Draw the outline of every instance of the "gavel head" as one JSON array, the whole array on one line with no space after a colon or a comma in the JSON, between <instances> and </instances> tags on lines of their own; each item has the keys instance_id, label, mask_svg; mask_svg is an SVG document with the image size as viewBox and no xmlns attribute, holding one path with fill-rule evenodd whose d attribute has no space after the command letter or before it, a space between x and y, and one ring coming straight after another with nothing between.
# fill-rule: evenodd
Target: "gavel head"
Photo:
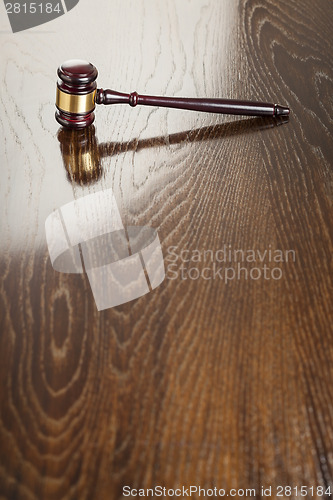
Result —
<instances>
[{"instance_id":1,"label":"gavel head","mask_svg":"<svg viewBox=\"0 0 333 500\"><path fill-rule=\"evenodd\" d=\"M97 69L89 62L82 60L69 60L61 65L58 69L58 77L56 99L56 104L57 110L55 115L56 119L62 126L74 129L82 129L92 124L94 120L95 98L97 86L95 81L97 77L98 73Z\"/></svg>"}]
</instances>

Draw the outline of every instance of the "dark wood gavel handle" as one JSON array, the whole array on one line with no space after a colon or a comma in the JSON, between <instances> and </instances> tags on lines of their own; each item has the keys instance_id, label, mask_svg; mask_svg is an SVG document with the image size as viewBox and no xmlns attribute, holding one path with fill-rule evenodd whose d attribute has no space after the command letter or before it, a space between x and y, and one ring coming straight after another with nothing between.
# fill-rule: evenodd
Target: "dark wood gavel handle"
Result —
<instances>
[{"instance_id":1,"label":"dark wood gavel handle","mask_svg":"<svg viewBox=\"0 0 333 500\"><path fill-rule=\"evenodd\" d=\"M108 89L98 89L96 95L96 103L105 105L126 103L134 107L137 105L143 105L182 109L203 112L226 114L254 116L277 116L289 114L289 108L275 104L258 102L234 100L230 99L213 99L195 98L169 97L140 95L135 92L128 94L115 91Z\"/></svg>"}]
</instances>

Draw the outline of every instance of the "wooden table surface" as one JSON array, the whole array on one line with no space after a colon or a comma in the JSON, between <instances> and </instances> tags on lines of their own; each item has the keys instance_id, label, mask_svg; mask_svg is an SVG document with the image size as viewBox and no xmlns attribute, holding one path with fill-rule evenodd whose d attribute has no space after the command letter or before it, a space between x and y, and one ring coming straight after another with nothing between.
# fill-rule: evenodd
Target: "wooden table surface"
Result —
<instances>
[{"instance_id":1,"label":"wooden table surface","mask_svg":"<svg viewBox=\"0 0 333 500\"><path fill-rule=\"evenodd\" d=\"M255 498L265 498L260 487L272 488L270 498L297 498L295 487L303 487L303 498L332 498L333 486L332 175L332 63L333 3L328 0L198 0L82 1L64 16L26 31L11 33L5 7L1 5L1 110L0 369L0 499L33 500L111 500L127 497L123 487L173 489L195 485L208 489L255 489ZM58 272L52 267L45 233L45 219L55 210L71 201L112 188L124 226L149 226L155 228L160 239L166 275L162 284L138 299L98 312L87 275ZM69 148L72 165L83 155L75 134L62 134L54 118L56 68L65 60L75 58L90 60L99 69L98 86L155 95L234 98L277 102L291 107L291 116L287 122L144 107L112 106L96 109L95 130L85 132L88 146L83 152L94 156L92 170L73 172L64 151ZM230 260L219 262L216 255L230 251ZM234 279L225 279L226 268L235 270ZM216 264L221 273L214 276Z\"/></svg>"}]
</instances>

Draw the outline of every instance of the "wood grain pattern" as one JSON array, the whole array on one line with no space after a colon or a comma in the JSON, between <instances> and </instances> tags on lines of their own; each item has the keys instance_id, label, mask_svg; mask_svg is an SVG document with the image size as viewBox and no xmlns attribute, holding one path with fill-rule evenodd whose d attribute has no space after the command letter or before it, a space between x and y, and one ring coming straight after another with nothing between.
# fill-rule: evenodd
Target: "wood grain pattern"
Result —
<instances>
[{"instance_id":1,"label":"wood grain pattern","mask_svg":"<svg viewBox=\"0 0 333 500\"><path fill-rule=\"evenodd\" d=\"M122 499L124 484L136 488L199 486L203 488L256 488L256 498L263 498L259 488L272 486L274 499L277 485L333 487L332 134L332 1L267 0L164 2L104 1L93 26L90 2L81 1L74 10L44 27L21 34L9 34L4 11L1 18L2 63L1 132L3 137L1 195L2 202L0 256L0 499L33 500ZM147 225L157 228L167 266L170 246L182 251L234 249L295 251L295 259L275 264L282 272L282 279L241 279L237 280L171 279L170 272L160 287L137 300L98 313L86 275L56 273L50 264L43 223L51 211L74 199L112 187L125 225ZM293 112L288 123L280 124L262 119L243 120L171 110L118 107L98 111L95 134L89 131L85 148L93 158L97 175L69 175L54 115L55 72L60 63L70 57L87 58L99 68L99 84L141 93L254 99L287 103ZM78 166L83 148L71 146ZM331 498L309 493L302 498ZM195 263L201 273L208 262ZM248 273L254 263L242 262ZM101 39L108 50L99 51Z\"/></svg>"}]
</instances>

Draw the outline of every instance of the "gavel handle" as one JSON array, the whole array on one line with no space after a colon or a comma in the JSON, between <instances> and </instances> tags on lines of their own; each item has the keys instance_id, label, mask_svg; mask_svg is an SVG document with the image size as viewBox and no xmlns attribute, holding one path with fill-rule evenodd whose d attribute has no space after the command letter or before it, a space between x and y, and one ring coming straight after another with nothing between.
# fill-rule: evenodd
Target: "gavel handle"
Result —
<instances>
[{"instance_id":1,"label":"gavel handle","mask_svg":"<svg viewBox=\"0 0 333 500\"><path fill-rule=\"evenodd\" d=\"M140 95L135 92L128 94L115 91L108 89L98 89L96 95L96 103L106 105L126 103L134 107L138 105L155 106L213 113L254 116L274 116L289 115L289 108L281 105L269 103L224 99L187 98L179 97L169 97Z\"/></svg>"}]
</instances>

